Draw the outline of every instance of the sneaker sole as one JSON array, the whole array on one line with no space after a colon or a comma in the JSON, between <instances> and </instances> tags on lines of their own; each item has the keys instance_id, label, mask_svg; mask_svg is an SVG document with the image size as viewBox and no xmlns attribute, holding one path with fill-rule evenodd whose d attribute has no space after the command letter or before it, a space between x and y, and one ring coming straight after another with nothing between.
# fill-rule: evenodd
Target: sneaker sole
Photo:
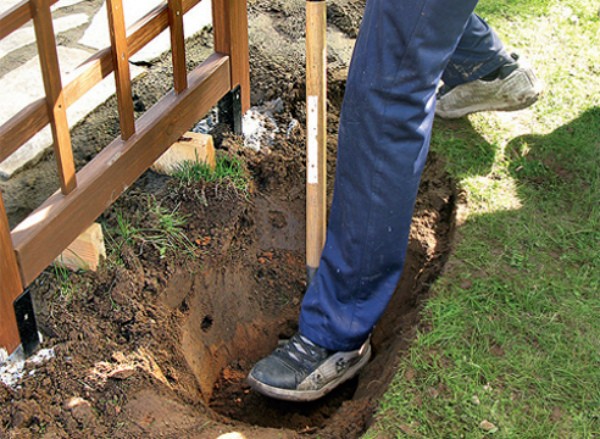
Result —
<instances>
[{"instance_id":1,"label":"sneaker sole","mask_svg":"<svg viewBox=\"0 0 600 439\"><path fill-rule=\"evenodd\" d=\"M493 104L489 102L482 102L460 108L449 110L445 110L439 106L436 109L436 115L444 119L457 119L476 112L487 111L515 111L524 109L535 103L540 97L543 87L541 82L536 78L532 72L523 71L518 73L523 77L531 84L531 89L525 91L519 96L514 98L512 102L508 103L500 101Z\"/></svg>"},{"instance_id":2,"label":"sneaker sole","mask_svg":"<svg viewBox=\"0 0 600 439\"><path fill-rule=\"evenodd\" d=\"M322 397L343 383L354 377L367 363L371 356L371 347L369 343L366 352L358 362L347 370L344 374L328 383L320 389L316 390L301 390L283 389L267 385L257 380L250 375L247 378L248 384L256 391L266 396L281 400L300 402L307 402L316 400Z\"/></svg>"},{"instance_id":3,"label":"sneaker sole","mask_svg":"<svg viewBox=\"0 0 600 439\"><path fill-rule=\"evenodd\" d=\"M502 107L490 107L489 105L483 104L474 105L455 110L445 111L441 110L436 112L436 115L443 119L458 119L473 113L485 111L504 111L506 112L522 110L534 104L539 99L540 93L538 93L532 96L527 96L515 104Z\"/></svg>"}]
</instances>

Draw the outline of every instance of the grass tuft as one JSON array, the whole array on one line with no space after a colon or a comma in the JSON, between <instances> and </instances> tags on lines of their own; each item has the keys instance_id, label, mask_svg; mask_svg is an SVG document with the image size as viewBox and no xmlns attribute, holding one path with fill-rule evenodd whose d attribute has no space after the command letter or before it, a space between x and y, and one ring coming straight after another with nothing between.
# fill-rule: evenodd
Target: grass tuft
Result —
<instances>
[{"instance_id":1,"label":"grass tuft","mask_svg":"<svg viewBox=\"0 0 600 439\"><path fill-rule=\"evenodd\" d=\"M58 289L56 293L58 297L59 297L69 303L73 298L76 292L75 287L70 277L71 273L70 269L63 266L55 263L53 266L54 275L57 281Z\"/></svg>"},{"instance_id":2,"label":"grass tuft","mask_svg":"<svg viewBox=\"0 0 600 439\"><path fill-rule=\"evenodd\" d=\"M116 228L107 230L108 240L112 255L116 255L116 262L120 263L119 256L125 243L137 249L137 253L141 254L149 247L157 251L160 259L170 256L174 257L184 253L193 257L195 253L195 247L186 235L185 230L187 222L187 217L179 213L176 209L170 210L160 204L154 196L148 195L147 204L142 212L138 211L134 214L127 216L121 211L116 211Z\"/></svg>"},{"instance_id":3,"label":"grass tuft","mask_svg":"<svg viewBox=\"0 0 600 439\"><path fill-rule=\"evenodd\" d=\"M229 182L239 191L247 193L249 189L249 177L243 161L239 157L228 155L218 151L216 161L216 167L214 171L207 165L203 163L190 161L184 162L181 167L174 175L174 177L180 179L184 185L188 185L199 182L216 183L225 183Z\"/></svg>"}]
</instances>

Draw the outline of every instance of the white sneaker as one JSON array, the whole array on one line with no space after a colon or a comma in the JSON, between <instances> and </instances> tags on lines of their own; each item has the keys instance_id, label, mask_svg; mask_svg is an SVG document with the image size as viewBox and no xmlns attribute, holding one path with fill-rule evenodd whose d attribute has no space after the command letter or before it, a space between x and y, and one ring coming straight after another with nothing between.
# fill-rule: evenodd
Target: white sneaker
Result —
<instances>
[{"instance_id":1,"label":"white sneaker","mask_svg":"<svg viewBox=\"0 0 600 439\"><path fill-rule=\"evenodd\" d=\"M535 75L530 67L517 63L517 56L513 55L515 62L506 64L496 71L494 79L484 78L463 84L449 89L441 88L437 98L436 115L446 119L452 119L459 118L471 113L482 111L511 111L523 109L537 101L542 90L542 85Z\"/></svg>"}]
</instances>

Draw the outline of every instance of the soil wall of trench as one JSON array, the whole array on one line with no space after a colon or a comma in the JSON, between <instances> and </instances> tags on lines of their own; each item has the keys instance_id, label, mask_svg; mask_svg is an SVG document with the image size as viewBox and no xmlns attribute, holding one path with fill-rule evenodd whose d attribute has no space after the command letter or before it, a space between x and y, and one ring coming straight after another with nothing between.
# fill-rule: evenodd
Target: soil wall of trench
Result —
<instances>
[{"instance_id":1,"label":"soil wall of trench","mask_svg":"<svg viewBox=\"0 0 600 439\"><path fill-rule=\"evenodd\" d=\"M358 438L368 428L380 398L393 376L397 362L415 336L420 306L427 297L430 286L442 270L452 242L456 195L454 186L437 156L431 154L424 173L415 210L405 271L391 302L372 336L374 356L360 375L316 403L304 404L278 402L258 395L247 386L244 379L252 364L296 331L299 307L306 287L304 253L304 113L303 72L295 43L277 54L264 50L265 32L290 39L299 32L288 18L298 13L294 2L250 2L252 23L260 23L261 31L251 28L253 101L258 104L280 97L283 106L273 117L278 132L259 153L244 149L240 138L217 133L220 152L243 157L250 183L246 192L226 183L186 183L147 172L100 220L108 234L109 258L98 273L68 274L50 267L31 287L46 347L54 346L56 357L26 376L16 389L0 386L0 432L8 437L114 437L118 438L163 437L215 438L234 431L248 438ZM346 73L342 62L329 76L328 173L334 176L337 126ZM186 243L175 241L165 249L143 233L158 227L161 212L176 212L187 220L182 228ZM337 1L330 8L330 21L351 38L357 30L362 2ZM79 128L82 137L114 132L115 119L100 118L112 114L114 103L109 102ZM155 82L163 76L169 59L157 62L156 70L136 86L140 90L163 90ZM13 191L39 178L31 168L10 185ZM210 38L202 36L190 44L202 53L210 52ZM12 210L16 219L28 209L16 206ZM123 236L123 224L128 224L137 232ZM300 128L288 132L291 120L298 120ZM79 157L93 156L93 147L86 148ZM139 94L151 104L150 95Z\"/></svg>"}]
</instances>

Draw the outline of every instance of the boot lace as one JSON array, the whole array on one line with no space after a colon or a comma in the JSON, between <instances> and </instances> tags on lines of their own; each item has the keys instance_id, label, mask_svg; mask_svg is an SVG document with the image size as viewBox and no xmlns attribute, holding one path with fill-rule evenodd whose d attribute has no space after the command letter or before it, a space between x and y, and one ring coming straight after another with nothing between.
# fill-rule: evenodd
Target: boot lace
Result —
<instances>
[{"instance_id":1,"label":"boot lace","mask_svg":"<svg viewBox=\"0 0 600 439\"><path fill-rule=\"evenodd\" d=\"M297 333L284 344L276 349L274 353L276 355L295 369L299 369L308 372L312 371L319 364L330 355L330 352L326 349L316 345L306 338Z\"/></svg>"}]
</instances>

